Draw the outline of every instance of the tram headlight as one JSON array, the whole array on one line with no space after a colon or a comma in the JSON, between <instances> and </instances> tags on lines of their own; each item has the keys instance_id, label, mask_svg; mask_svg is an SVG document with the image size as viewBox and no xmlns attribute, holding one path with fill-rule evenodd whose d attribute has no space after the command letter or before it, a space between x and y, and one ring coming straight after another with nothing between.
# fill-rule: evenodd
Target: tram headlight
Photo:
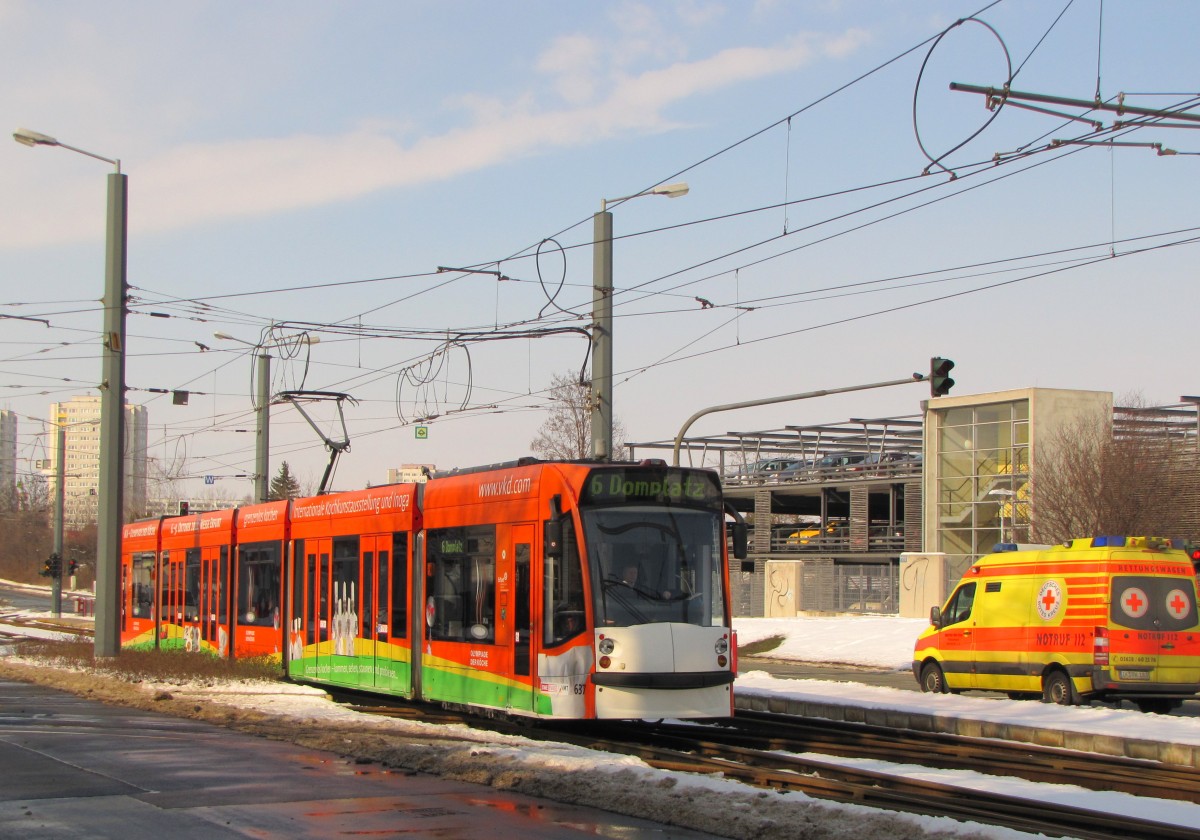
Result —
<instances>
[{"instance_id":1,"label":"tram headlight","mask_svg":"<svg viewBox=\"0 0 1200 840\"><path fill-rule=\"evenodd\" d=\"M728 640L723 637L716 641L715 646L715 652L719 655L723 655L728 653L729 647Z\"/></svg>"},{"instance_id":2,"label":"tram headlight","mask_svg":"<svg viewBox=\"0 0 1200 840\"><path fill-rule=\"evenodd\" d=\"M609 638L602 638L598 646L599 652L603 655L611 655L615 649L615 643L613 639Z\"/></svg>"}]
</instances>

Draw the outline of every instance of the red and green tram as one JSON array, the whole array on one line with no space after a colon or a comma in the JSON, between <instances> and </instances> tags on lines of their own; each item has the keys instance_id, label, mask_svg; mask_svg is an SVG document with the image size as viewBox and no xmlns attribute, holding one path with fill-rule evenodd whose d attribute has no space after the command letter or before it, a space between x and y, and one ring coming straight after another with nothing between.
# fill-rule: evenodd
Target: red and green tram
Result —
<instances>
[{"instance_id":1,"label":"red and green tram","mask_svg":"<svg viewBox=\"0 0 1200 840\"><path fill-rule=\"evenodd\" d=\"M271 654L278 626L285 670L292 679L523 716L572 719L612 719L729 716L736 670L723 505L718 478L712 471L668 467L660 463L617 464L524 461L436 476L424 484L393 485L162 521L157 571L159 593L171 590L180 522L198 550L196 617L189 619L186 585L180 620L175 599L160 595L155 638L161 648L173 633L199 635L198 649L225 655L226 648L208 643L205 615L222 616L221 557L236 557L230 591L236 591L233 655ZM124 557L129 588L150 551L127 526ZM744 556L745 527L734 527L736 555ZM183 556L182 580L190 582L187 555ZM217 536L227 532L233 543L221 545Z\"/></svg>"}]
</instances>

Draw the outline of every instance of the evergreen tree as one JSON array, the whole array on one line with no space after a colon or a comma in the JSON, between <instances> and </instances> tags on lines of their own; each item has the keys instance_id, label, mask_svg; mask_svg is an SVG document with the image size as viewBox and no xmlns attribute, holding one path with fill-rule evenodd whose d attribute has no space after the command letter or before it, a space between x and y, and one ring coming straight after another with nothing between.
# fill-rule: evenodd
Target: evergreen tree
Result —
<instances>
[{"instance_id":1,"label":"evergreen tree","mask_svg":"<svg viewBox=\"0 0 1200 840\"><path fill-rule=\"evenodd\" d=\"M269 499L274 500L292 499L300 495L300 483L291 472L288 464L285 460L281 465L278 473L272 480L270 484Z\"/></svg>"}]
</instances>

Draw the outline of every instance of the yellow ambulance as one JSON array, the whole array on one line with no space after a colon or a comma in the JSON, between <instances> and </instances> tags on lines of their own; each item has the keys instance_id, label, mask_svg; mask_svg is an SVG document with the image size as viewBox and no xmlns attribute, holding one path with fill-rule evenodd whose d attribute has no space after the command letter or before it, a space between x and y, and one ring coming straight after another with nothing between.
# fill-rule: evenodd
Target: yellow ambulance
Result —
<instances>
[{"instance_id":1,"label":"yellow ambulance","mask_svg":"<svg viewBox=\"0 0 1200 840\"><path fill-rule=\"evenodd\" d=\"M1197 580L1191 558L1179 542L1143 537L1098 537L1072 540L1058 547L1002 551L980 558L963 577L943 607L932 607L931 623L914 644L913 672L924 692L955 692L972 689L1006 692L1012 697L1040 696L1044 701L1067 705L1094 699L1129 699L1145 712L1166 712L1200 692L1200 618L1197 611Z\"/></svg>"}]
</instances>

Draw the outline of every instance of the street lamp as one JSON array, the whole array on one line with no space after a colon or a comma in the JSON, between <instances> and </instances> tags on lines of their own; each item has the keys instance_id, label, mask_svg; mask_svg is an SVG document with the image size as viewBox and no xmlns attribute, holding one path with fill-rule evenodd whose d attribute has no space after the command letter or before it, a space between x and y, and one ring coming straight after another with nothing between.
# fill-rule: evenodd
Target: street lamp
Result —
<instances>
[{"instance_id":1,"label":"street lamp","mask_svg":"<svg viewBox=\"0 0 1200 840\"><path fill-rule=\"evenodd\" d=\"M1017 495L1012 489L995 488L987 491L987 495L1005 498L1008 502L998 501L998 512L1001 530L1001 541L1004 537L1004 521L1003 508L1006 503L1009 507L1009 520L1010 542L1016 543L1016 531L1015 522Z\"/></svg>"},{"instance_id":2,"label":"street lamp","mask_svg":"<svg viewBox=\"0 0 1200 840\"><path fill-rule=\"evenodd\" d=\"M689 190L687 183L660 185L639 193L614 199L602 199L600 212L594 214L593 265L593 297L591 409L592 456L598 460L612 460L613 393L612 316L613 282L612 257L612 213L606 209L609 203L620 202L647 195L658 195L674 198L686 195Z\"/></svg>"},{"instance_id":3,"label":"street lamp","mask_svg":"<svg viewBox=\"0 0 1200 840\"><path fill-rule=\"evenodd\" d=\"M94 654L97 658L117 656L120 646L119 610L120 604L120 551L124 513L125 385L125 357L124 353L127 292L126 270L127 218L127 176L121 173L119 160L111 159L65 144L50 136L22 128L12 133L15 141L28 146L57 146L114 165L115 171L108 176L106 252L101 397L101 422L98 484L96 595Z\"/></svg>"},{"instance_id":4,"label":"street lamp","mask_svg":"<svg viewBox=\"0 0 1200 840\"><path fill-rule=\"evenodd\" d=\"M270 356L267 349L290 343L313 345L320 342L319 336L310 335L306 333L294 338L271 342L252 343L223 332L213 332L214 339L234 341L248 346L256 350L257 368L256 435L255 497L258 502L268 501L269 493L269 411L271 399L270 386Z\"/></svg>"}]
</instances>

